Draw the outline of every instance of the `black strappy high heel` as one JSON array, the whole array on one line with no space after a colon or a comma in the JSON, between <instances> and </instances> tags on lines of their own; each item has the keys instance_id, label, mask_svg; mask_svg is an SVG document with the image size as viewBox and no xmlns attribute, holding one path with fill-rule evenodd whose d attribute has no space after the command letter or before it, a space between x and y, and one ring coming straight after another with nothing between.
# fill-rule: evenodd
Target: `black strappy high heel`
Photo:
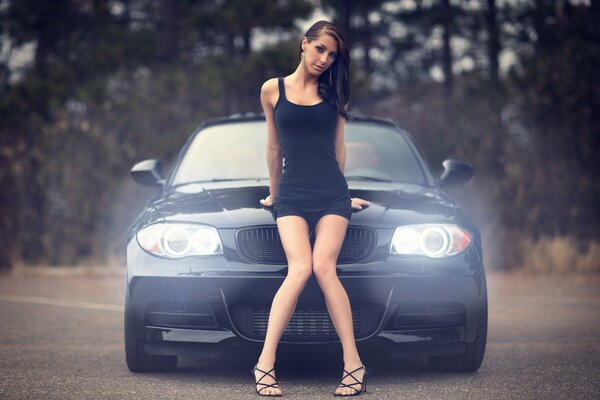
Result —
<instances>
[{"instance_id":1,"label":"black strappy high heel","mask_svg":"<svg viewBox=\"0 0 600 400\"><path fill-rule=\"evenodd\" d=\"M342 379L343 380L348 376L350 376L357 382L348 384L344 383L340 383L339 387L349 387L353 389L355 393L349 394L340 394L334 392L334 396L352 396L359 395L366 391L367 379L368 373L366 368L362 365L356 369L351 372L349 372L344 369L345 374ZM365 370L362 382L357 379L353 374L353 373L361 369ZM359 391L353 387L355 385L361 385L361 390Z\"/></svg>"},{"instance_id":2,"label":"black strappy high heel","mask_svg":"<svg viewBox=\"0 0 600 400\"><path fill-rule=\"evenodd\" d=\"M255 383L255 389L258 394L262 396L270 396L281 397L283 394L262 394L261 391L268 387L272 387L280 389L277 380L274 376L270 374L276 368L273 368L267 372L264 371L258 368L257 364L250 370L255 380L256 378L255 371L257 370L263 374ZM276 383L269 384L261 383L261 380L267 375L274 379ZM256 385L263 385L264 387L260 389L256 389Z\"/></svg>"}]
</instances>

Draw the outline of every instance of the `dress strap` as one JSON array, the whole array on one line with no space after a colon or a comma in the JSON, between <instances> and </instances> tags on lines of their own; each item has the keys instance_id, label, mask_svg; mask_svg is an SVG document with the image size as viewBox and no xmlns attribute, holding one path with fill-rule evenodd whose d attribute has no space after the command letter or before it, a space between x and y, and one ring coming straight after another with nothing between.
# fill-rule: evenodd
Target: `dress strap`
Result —
<instances>
[{"instance_id":1,"label":"dress strap","mask_svg":"<svg viewBox=\"0 0 600 400\"><path fill-rule=\"evenodd\" d=\"M282 99L286 99L284 86L283 77L278 77L279 93L280 98Z\"/></svg>"}]
</instances>

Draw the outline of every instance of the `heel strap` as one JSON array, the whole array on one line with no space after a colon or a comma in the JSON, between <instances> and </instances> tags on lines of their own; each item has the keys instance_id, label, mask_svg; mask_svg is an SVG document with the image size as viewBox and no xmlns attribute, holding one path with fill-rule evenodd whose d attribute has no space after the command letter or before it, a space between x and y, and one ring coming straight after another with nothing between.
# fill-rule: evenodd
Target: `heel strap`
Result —
<instances>
[{"instance_id":1,"label":"heel strap","mask_svg":"<svg viewBox=\"0 0 600 400\"><path fill-rule=\"evenodd\" d=\"M345 374L342 378L342 380L349 376L353 378L353 379L357 382L348 384L344 383L340 383L339 387L349 387L354 390L358 393L359 391L354 387L352 386L357 385L363 385L364 381L364 376L366 376L366 369L363 364L362 366L357 368L351 372L349 372L344 369ZM357 379L353 374L355 372L361 369L365 369L365 373L363 377L363 381L362 382Z\"/></svg>"},{"instance_id":2,"label":"heel strap","mask_svg":"<svg viewBox=\"0 0 600 400\"><path fill-rule=\"evenodd\" d=\"M266 372L264 371L255 366L254 369L264 374L256 381L256 385L263 385L264 387L257 391L260 391L268 387L272 387L279 388L277 380L274 376L269 373L275 370L274 366L270 371ZM267 376L267 375L271 377L271 378L275 380L275 383L269 384L264 383L260 382L263 378Z\"/></svg>"}]
</instances>

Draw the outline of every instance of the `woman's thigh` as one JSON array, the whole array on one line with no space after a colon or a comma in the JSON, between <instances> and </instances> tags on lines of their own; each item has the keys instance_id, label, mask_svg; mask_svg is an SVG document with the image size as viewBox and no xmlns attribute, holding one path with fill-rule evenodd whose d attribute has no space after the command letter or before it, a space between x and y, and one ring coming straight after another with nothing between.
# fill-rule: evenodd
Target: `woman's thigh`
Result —
<instances>
[{"instance_id":1,"label":"woman's thigh","mask_svg":"<svg viewBox=\"0 0 600 400\"><path fill-rule=\"evenodd\" d=\"M312 252L313 270L317 278L324 277L329 274L336 274L335 270L338 256L344 241L349 220L339 215L331 214L327 214L320 218L317 224L315 234L316 232L315 243Z\"/></svg>"},{"instance_id":2,"label":"woman's thigh","mask_svg":"<svg viewBox=\"0 0 600 400\"><path fill-rule=\"evenodd\" d=\"M276 221L280 238L288 263L288 273L293 272L306 273L310 274L312 270L312 251L309 236L308 225L305 219L299 216L293 215L278 217Z\"/></svg>"}]
</instances>

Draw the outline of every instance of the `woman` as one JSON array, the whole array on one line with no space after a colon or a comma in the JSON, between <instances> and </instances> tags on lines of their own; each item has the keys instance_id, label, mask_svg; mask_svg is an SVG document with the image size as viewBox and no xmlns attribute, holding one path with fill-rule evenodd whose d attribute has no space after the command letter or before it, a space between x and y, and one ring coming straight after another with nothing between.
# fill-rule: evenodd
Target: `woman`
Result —
<instances>
[{"instance_id":1,"label":"woman","mask_svg":"<svg viewBox=\"0 0 600 400\"><path fill-rule=\"evenodd\" d=\"M256 381L256 390L260 395L279 396L283 393L276 380L274 369L277 345L295 309L298 298L313 271L325 298L328 310L343 347L344 369L341 383L334 395L355 395L366 391L366 370L362 364L355 343L350 305L347 294L336 274L336 262L353 209L359 210L370 203L358 198L351 199L343 172L345 163L344 122L348 118L347 107L350 92L348 71L350 58L348 49L338 28L329 21L319 21L309 28L302 40L299 66L291 75L266 81L261 88L260 98L266 119L268 132L267 159L270 175L270 195L259 201L264 207L273 207L280 238L288 261L288 272L272 303L263 350L252 372ZM309 229L315 229L314 250L310 246ZM282 157L286 160L282 176Z\"/></svg>"}]
</instances>

